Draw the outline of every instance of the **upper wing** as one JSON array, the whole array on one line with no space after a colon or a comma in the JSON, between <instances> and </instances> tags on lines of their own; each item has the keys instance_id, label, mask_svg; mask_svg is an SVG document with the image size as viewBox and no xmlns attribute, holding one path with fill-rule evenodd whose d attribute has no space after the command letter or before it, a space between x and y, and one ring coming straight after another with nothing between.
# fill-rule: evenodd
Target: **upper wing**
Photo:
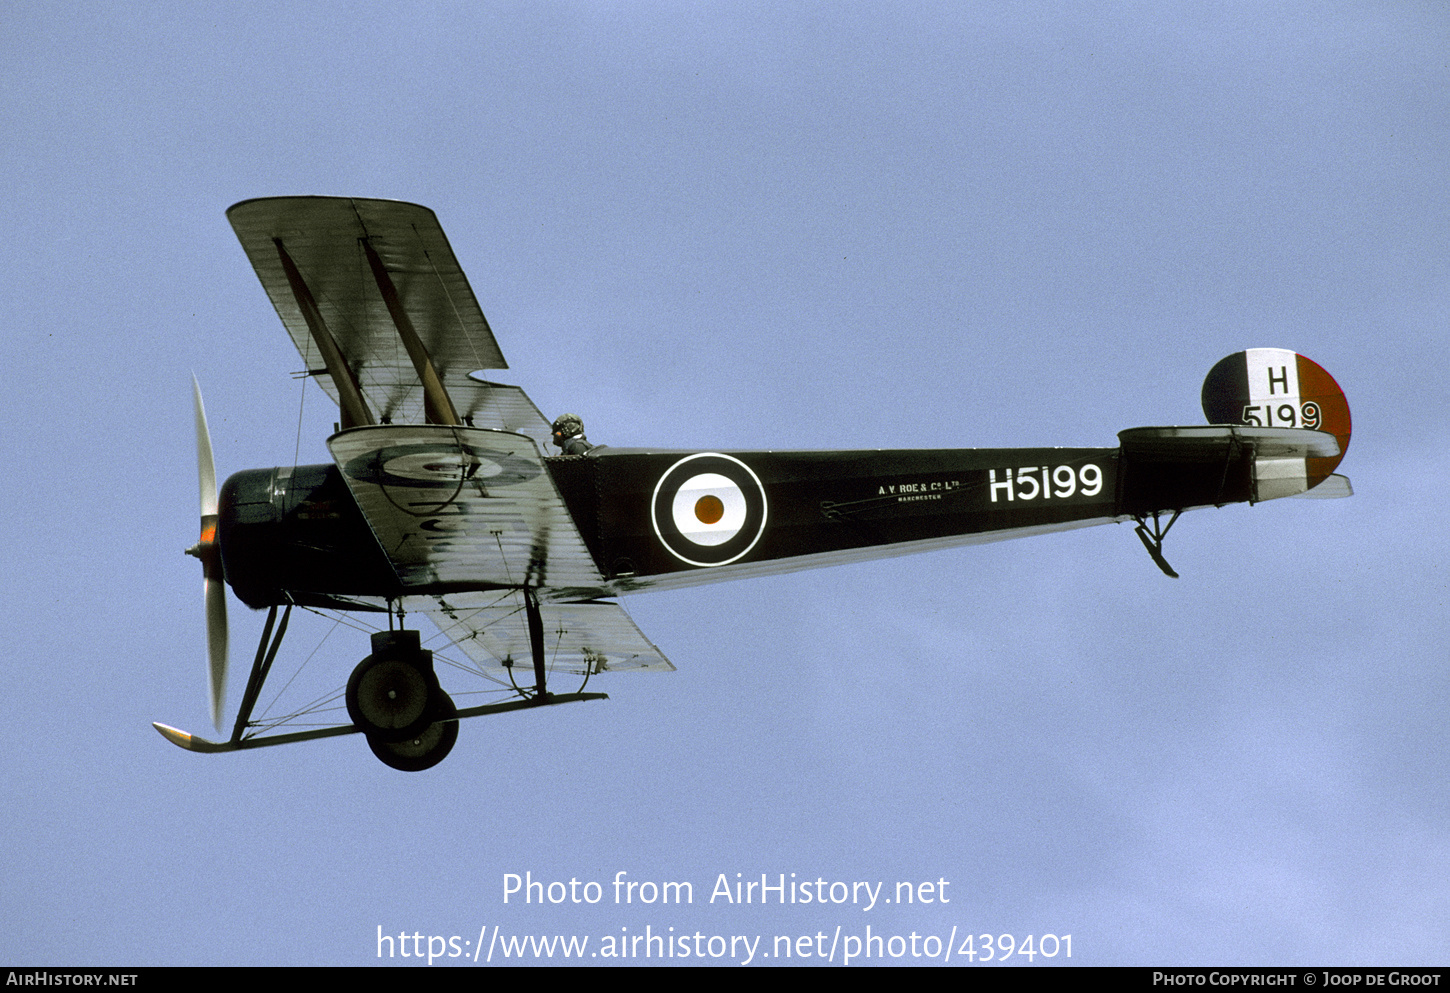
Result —
<instances>
[{"instance_id":1,"label":"upper wing","mask_svg":"<svg viewBox=\"0 0 1450 993\"><path fill-rule=\"evenodd\" d=\"M471 371L508 368L494 336L432 210L399 201L324 197L280 197L242 201L226 212L240 242L308 368L342 408L344 426L373 423L467 423L524 433L543 444L550 438L549 424L520 389L471 379Z\"/></svg>"}]
</instances>

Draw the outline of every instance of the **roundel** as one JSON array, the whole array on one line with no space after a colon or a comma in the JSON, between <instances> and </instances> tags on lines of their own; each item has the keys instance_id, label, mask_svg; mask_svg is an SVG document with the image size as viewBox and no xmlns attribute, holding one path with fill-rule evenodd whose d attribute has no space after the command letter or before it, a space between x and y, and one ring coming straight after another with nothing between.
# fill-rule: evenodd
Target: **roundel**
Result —
<instances>
[{"instance_id":1,"label":"roundel","mask_svg":"<svg viewBox=\"0 0 1450 993\"><path fill-rule=\"evenodd\" d=\"M655 533L671 554L687 564L706 567L722 565L735 561L747 553L764 533L768 507L763 486L752 470L737 458L713 453L701 453L678 460L660 478L653 492L650 516Z\"/></svg>"},{"instance_id":2,"label":"roundel","mask_svg":"<svg viewBox=\"0 0 1450 993\"><path fill-rule=\"evenodd\" d=\"M538 469L531 461L506 453L458 443L427 442L391 446L357 456L343 466L343 471L352 478L382 486L393 486L420 489L442 488L455 489L465 481L474 481L493 486L507 486L527 481L537 475Z\"/></svg>"}]
</instances>

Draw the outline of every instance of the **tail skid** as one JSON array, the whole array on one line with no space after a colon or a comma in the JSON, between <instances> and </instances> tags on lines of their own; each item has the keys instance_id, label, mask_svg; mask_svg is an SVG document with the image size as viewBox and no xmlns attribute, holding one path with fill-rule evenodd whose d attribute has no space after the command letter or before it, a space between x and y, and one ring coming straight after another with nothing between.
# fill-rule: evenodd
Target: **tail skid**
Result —
<instances>
[{"instance_id":1,"label":"tail skid","mask_svg":"<svg viewBox=\"0 0 1450 993\"><path fill-rule=\"evenodd\" d=\"M1138 518L1139 523L1135 531L1150 556L1163 573L1171 578L1179 578L1179 574L1171 567L1162 554L1163 540L1171 527L1177 520L1182 511L1175 511L1166 526L1159 528L1159 516L1156 511L1153 515L1153 526L1150 532L1145 518Z\"/></svg>"}]
</instances>

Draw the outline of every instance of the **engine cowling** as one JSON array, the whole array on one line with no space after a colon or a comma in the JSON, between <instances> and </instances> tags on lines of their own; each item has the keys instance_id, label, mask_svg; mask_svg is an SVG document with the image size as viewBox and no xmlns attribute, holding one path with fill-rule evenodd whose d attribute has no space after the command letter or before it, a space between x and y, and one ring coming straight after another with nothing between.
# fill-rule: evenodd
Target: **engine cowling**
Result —
<instances>
[{"instance_id":1,"label":"engine cowling","mask_svg":"<svg viewBox=\"0 0 1450 993\"><path fill-rule=\"evenodd\" d=\"M346 606L357 610L357 605L338 598L398 596L401 586L334 464L246 470L228 477L220 493L218 505L218 536L226 579L239 599L254 609L287 602L316 606Z\"/></svg>"}]
</instances>

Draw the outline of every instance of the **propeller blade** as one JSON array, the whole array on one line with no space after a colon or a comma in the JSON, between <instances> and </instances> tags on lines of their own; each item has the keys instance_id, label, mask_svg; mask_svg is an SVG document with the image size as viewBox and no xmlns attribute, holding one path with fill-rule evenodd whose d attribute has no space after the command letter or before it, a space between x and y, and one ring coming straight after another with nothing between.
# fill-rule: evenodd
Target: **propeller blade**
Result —
<instances>
[{"instance_id":1,"label":"propeller blade","mask_svg":"<svg viewBox=\"0 0 1450 993\"><path fill-rule=\"evenodd\" d=\"M225 693L228 664L228 628L226 610L225 583L221 578L208 577L205 582L205 602L208 644L210 704L213 722L218 731L222 731L222 711Z\"/></svg>"},{"instance_id":2,"label":"propeller blade","mask_svg":"<svg viewBox=\"0 0 1450 993\"><path fill-rule=\"evenodd\" d=\"M228 664L228 631L224 572L217 535L217 517L218 495L213 454L199 383L193 373L193 388L201 521L201 532L199 542L187 551L202 561L204 577L204 597L208 647L210 705L213 722L219 732L222 728L221 716L225 693Z\"/></svg>"},{"instance_id":3,"label":"propeller blade","mask_svg":"<svg viewBox=\"0 0 1450 993\"><path fill-rule=\"evenodd\" d=\"M200 498L200 513L203 519L217 514L217 487L213 455L207 422L199 384L193 373L193 390ZM207 540L207 536L203 534L203 541Z\"/></svg>"}]
</instances>

